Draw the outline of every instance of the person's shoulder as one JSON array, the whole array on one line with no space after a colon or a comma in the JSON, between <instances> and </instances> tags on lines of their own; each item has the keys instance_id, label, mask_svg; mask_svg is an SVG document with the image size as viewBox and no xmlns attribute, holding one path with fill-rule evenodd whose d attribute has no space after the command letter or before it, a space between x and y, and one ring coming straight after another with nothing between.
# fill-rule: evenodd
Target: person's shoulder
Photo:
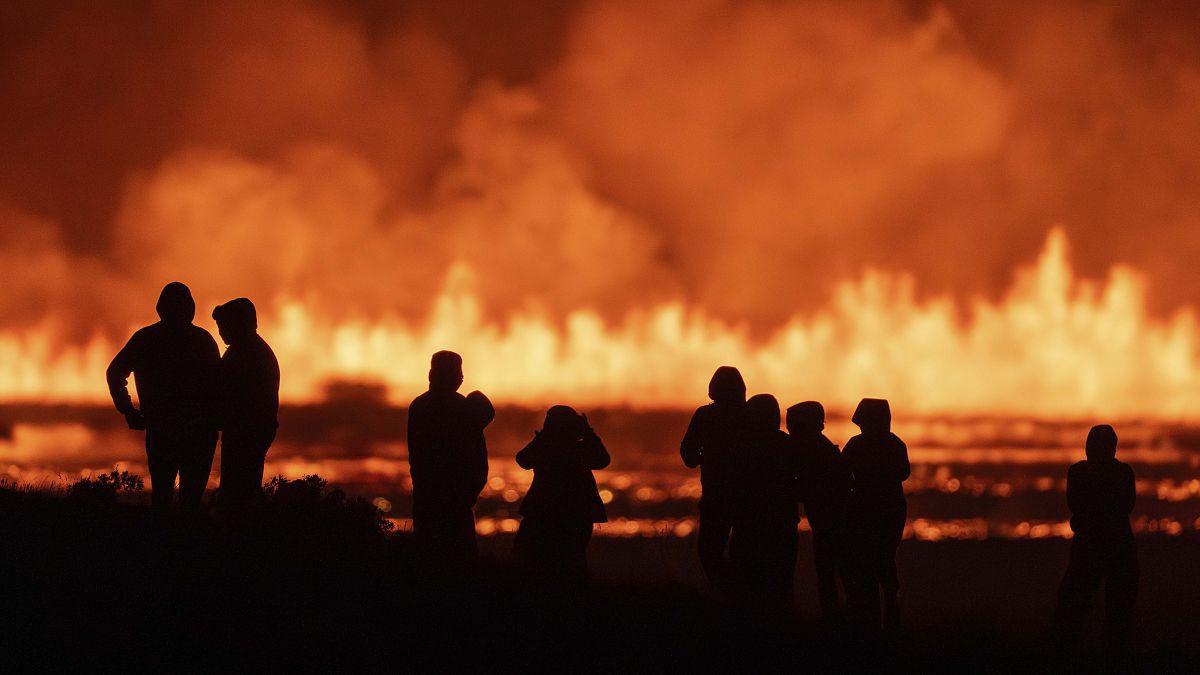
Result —
<instances>
[{"instance_id":1,"label":"person's shoulder","mask_svg":"<svg viewBox=\"0 0 1200 675\"><path fill-rule=\"evenodd\" d=\"M832 451L835 455L840 451L839 446L826 436L824 433L818 435L818 446L828 451Z\"/></svg>"},{"instance_id":2,"label":"person's shoulder","mask_svg":"<svg viewBox=\"0 0 1200 675\"><path fill-rule=\"evenodd\" d=\"M1090 471L1091 467L1087 460L1082 460L1074 463L1068 468L1068 475L1076 475Z\"/></svg>"},{"instance_id":3,"label":"person's shoulder","mask_svg":"<svg viewBox=\"0 0 1200 675\"><path fill-rule=\"evenodd\" d=\"M887 437L887 442L895 447L905 449L907 448L907 444L897 435L894 433L889 431Z\"/></svg>"}]
</instances>

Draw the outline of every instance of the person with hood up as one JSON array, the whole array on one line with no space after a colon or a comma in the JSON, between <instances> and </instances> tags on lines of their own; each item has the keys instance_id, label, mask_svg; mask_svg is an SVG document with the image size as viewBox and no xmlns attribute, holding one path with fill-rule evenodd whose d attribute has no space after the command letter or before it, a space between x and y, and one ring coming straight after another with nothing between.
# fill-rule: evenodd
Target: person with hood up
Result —
<instances>
[{"instance_id":1,"label":"person with hood up","mask_svg":"<svg viewBox=\"0 0 1200 675\"><path fill-rule=\"evenodd\" d=\"M1139 579L1137 553L1129 518L1136 500L1134 473L1130 466L1116 459L1117 435L1110 425L1098 425L1091 428L1086 439L1086 459L1070 466L1067 480L1067 500L1071 513L1070 525L1073 532L1069 564L1059 589L1056 624L1065 647L1072 649L1077 646L1084 618L1092 596L1100 585L1104 585L1105 607L1103 646L1108 655L1119 656L1125 651L1131 626Z\"/></svg>"},{"instance_id":2,"label":"person with hood up","mask_svg":"<svg viewBox=\"0 0 1200 675\"><path fill-rule=\"evenodd\" d=\"M555 405L548 410L542 430L516 455L517 465L534 471L533 481L520 507L522 521L514 542L514 554L532 569L550 577L581 578L586 575L586 549L592 535L593 524L608 522L592 471L607 467L611 459L601 440L588 423L586 416L565 405Z\"/></svg>"},{"instance_id":3,"label":"person with hood up","mask_svg":"<svg viewBox=\"0 0 1200 675\"><path fill-rule=\"evenodd\" d=\"M484 430L496 414L488 398L476 390L465 397L457 391L464 381L461 355L450 351L439 351L432 356L429 374L429 389L411 402L408 411L407 437L413 500L413 529L416 540L434 565L445 571L458 571L474 562L478 554L475 530L474 506L487 480L488 462Z\"/></svg>"},{"instance_id":4,"label":"person with hood up","mask_svg":"<svg viewBox=\"0 0 1200 675\"><path fill-rule=\"evenodd\" d=\"M790 407L787 412L786 425L799 457L801 497L813 536L813 554L818 592L822 614L826 619L835 618L842 612L838 588L838 577L844 564L848 501L850 497L850 479L837 445L824 435L825 413L823 406L817 401L806 401Z\"/></svg>"},{"instance_id":5,"label":"person with hood up","mask_svg":"<svg viewBox=\"0 0 1200 675\"><path fill-rule=\"evenodd\" d=\"M726 552L732 527L742 451L746 440L746 386L740 372L732 366L721 366L716 370L709 383L708 394L713 403L699 407L693 415L681 443L680 452L684 464L689 468L700 467L702 491L699 507L698 551L701 564L711 585L715 588L724 588L729 580Z\"/></svg>"},{"instance_id":6,"label":"person with hood up","mask_svg":"<svg viewBox=\"0 0 1200 675\"><path fill-rule=\"evenodd\" d=\"M906 444L891 431L891 413L887 400L866 398L861 401L851 419L862 431L847 442L842 457L851 479L851 513L853 538L850 563L854 580L852 593L855 617L869 628L878 629L882 618L882 628L891 631L899 627L898 589L899 585L894 556L902 537L907 513L902 483L911 475ZM881 591L883 599L882 617L880 603Z\"/></svg>"},{"instance_id":7,"label":"person with hood up","mask_svg":"<svg viewBox=\"0 0 1200 675\"><path fill-rule=\"evenodd\" d=\"M218 433L213 411L215 381L220 358L216 342L206 330L194 325L195 303L188 287L180 282L170 282L162 289L156 308L160 320L135 332L109 365L106 376L110 393L117 410L124 415L130 429L144 430L153 506L161 511L169 509L174 498L174 485L178 474L180 487L179 506L186 510L199 510L211 469ZM134 405L128 389L129 374L134 376L140 408Z\"/></svg>"},{"instance_id":8,"label":"person with hood up","mask_svg":"<svg viewBox=\"0 0 1200 675\"><path fill-rule=\"evenodd\" d=\"M222 339L228 346L221 360L219 387L220 396L219 417L222 430L219 497L221 509L228 510L251 506L261 500L265 457L276 436L278 424L280 369L274 352L257 331L256 309L248 298L237 298L215 308L212 313Z\"/></svg>"},{"instance_id":9,"label":"person with hood up","mask_svg":"<svg viewBox=\"0 0 1200 675\"><path fill-rule=\"evenodd\" d=\"M737 497L730 546L730 556L738 589L749 602L768 610L789 611L792 606L798 539L798 488L799 456L796 445L780 428L780 409L776 398L769 394L757 394L746 402L747 428L746 447L741 460L743 468Z\"/></svg>"}]
</instances>

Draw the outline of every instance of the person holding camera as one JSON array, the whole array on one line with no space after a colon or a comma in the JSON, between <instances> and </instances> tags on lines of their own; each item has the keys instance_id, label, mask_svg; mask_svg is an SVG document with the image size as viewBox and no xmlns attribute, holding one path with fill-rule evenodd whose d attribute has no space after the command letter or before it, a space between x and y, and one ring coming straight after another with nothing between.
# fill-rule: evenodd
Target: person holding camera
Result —
<instances>
[{"instance_id":1,"label":"person holding camera","mask_svg":"<svg viewBox=\"0 0 1200 675\"><path fill-rule=\"evenodd\" d=\"M533 481L520 507L522 521L514 543L514 555L532 569L547 575L578 578L586 575L586 549L592 535L593 524L608 522L592 471L608 467L610 455L584 415L565 405L555 405L548 410L542 430L515 456L518 466L535 471Z\"/></svg>"}]
</instances>

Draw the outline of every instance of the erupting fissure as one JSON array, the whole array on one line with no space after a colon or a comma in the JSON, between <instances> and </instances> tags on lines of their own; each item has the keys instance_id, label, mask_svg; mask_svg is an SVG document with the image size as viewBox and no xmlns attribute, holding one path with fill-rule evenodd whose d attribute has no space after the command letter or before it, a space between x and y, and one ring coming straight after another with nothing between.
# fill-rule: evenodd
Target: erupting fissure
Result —
<instances>
[{"instance_id":1,"label":"erupting fissure","mask_svg":"<svg viewBox=\"0 0 1200 675\"><path fill-rule=\"evenodd\" d=\"M327 322L318 309L287 298L264 304L262 331L275 347L285 374L281 393L291 403L317 399L330 379L357 379L384 383L395 401L407 400L423 386L429 352L453 348L472 363L472 386L489 391L500 402L539 405L562 401L591 406L681 407L693 405L716 364L738 364L753 391L774 391L784 400L821 399L843 409L864 396L888 397L898 409L921 413L1188 418L1200 409L1200 369L1196 317L1189 306L1162 320L1148 314L1143 280L1135 270L1117 265L1102 284L1076 279L1068 263L1066 236L1055 228L1035 265L1018 269L1012 285L998 301L976 298L963 303L948 297L919 298L913 279L866 270L857 280L844 281L820 311L795 316L764 339L681 301L633 309L615 326L586 308L569 313L561 323L531 311L513 313L499 323L485 320L470 269L456 265L423 323L388 318ZM0 399L11 401L99 402L105 400L104 368L117 346L98 336L84 344L65 343L55 322L44 322L37 327L0 333Z\"/></svg>"}]
</instances>

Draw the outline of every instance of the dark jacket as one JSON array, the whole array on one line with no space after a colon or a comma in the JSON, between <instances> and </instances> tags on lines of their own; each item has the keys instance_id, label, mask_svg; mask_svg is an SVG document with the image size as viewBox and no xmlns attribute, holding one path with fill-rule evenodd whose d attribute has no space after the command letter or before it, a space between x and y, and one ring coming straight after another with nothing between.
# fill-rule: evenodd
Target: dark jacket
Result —
<instances>
[{"instance_id":1,"label":"dark jacket","mask_svg":"<svg viewBox=\"0 0 1200 675\"><path fill-rule=\"evenodd\" d=\"M1067 501L1072 514L1070 522L1073 532L1083 539L1127 538L1133 536L1128 518L1134 507L1136 497L1134 473L1130 466L1115 459L1098 461L1092 460L1081 461L1071 466L1068 472Z\"/></svg>"},{"instance_id":2,"label":"dark jacket","mask_svg":"<svg viewBox=\"0 0 1200 675\"><path fill-rule=\"evenodd\" d=\"M822 433L792 436L800 462L800 497L804 503L806 515L813 529L818 530L838 526L840 519L844 518L850 495L850 476L837 446Z\"/></svg>"},{"instance_id":3,"label":"dark jacket","mask_svg":"<svg viewBox=\"0 0 1200 675\"><path fill-rule=\"evenodd\" d=\"M183 291L173 296L165 288L157 309L162 320L138 330L112 360L105 376L115 407L123 414L133 413L134 408L127 386L129 374L134 374L140 408L150 429L215 428L213 405L220 355L215 341L207 331L190 323L194 317L194 305L185 287Z\"/></svg>"},{"instance_id":4,"label":"dark jacket","mask_svg":"<svg viewBox=\"0 0 1200 675\"><path fill-rule=\"evenodd\" d=\"M748 439L746 449L740 460L738 497L737 501L739 516L756 521L775 523L786 523L794 527L798 519L798 474L800 470L799 455L797 448L788 435L777 428L752 434Z\"/></svg>"},{"instance_id":5,"label":"dark jacket","mask_svg":"<svg viewBox=\"0 0 1200 675\"><path fill-rule=\"evenodd\" d=\"M864 506L905 510L905 502L902 482L910 476L910 466L906 444L897 436L889 431L859 434L848 441L841 455L852 480L854 500Z\"/></svg>"},{"instance_id":6,"label":"dark jacket","mask_svg":"<svg viewBox=\"0 0 1200 675\"><path fill-rule=\"evenodd\" d=\"M471 509L487 481L488 467L486 442L483 431L494 415L494 410L483 394L473 394L470 399L455 391L430 390L417 397L409 406L407 435L411 478L413 482L414 515L426 509Z\"/></svg>"},{"instance_id":7,"label":"dark jacket","mask_svg":"<svg viewBox=\"0 0 1200 675\"><path fill-rule=\"evenodd\" d=\"M606 468L610 462L610 457L600 438L590 428L577 435L547 431L539 432L516 456L517 465L534 471L533 481L520 507L520 513L527 518L552 519L598 523L607 522L606 512L591 471Z\"/></svg>"},{"instance_id":8,"label":"dark jacket","mask_svg":"<svg viewBox=\"0 0 1200 675\"><path fill-rule=\"evenodd\" d=\"M699 407L692 417L680 447L681 457L688 468L700 467L705 500L723 499L725 494L736 490L741 482L747 431L747 417L745 403L713 403Z\"/></svg>"},{"instance_id":9,"label":"dark jacket","mask_svg":"<svg viewBox=\"0 0 1200 675\"><path fill-rule=\"evenodd\" d=\"M229 431L267 434L278 428L280 372L278 362L271 348L259 335L255 334L244 342L239 342L229 346L220 362L220 417L222 430Z\"/></svg>"}]
</instances>

